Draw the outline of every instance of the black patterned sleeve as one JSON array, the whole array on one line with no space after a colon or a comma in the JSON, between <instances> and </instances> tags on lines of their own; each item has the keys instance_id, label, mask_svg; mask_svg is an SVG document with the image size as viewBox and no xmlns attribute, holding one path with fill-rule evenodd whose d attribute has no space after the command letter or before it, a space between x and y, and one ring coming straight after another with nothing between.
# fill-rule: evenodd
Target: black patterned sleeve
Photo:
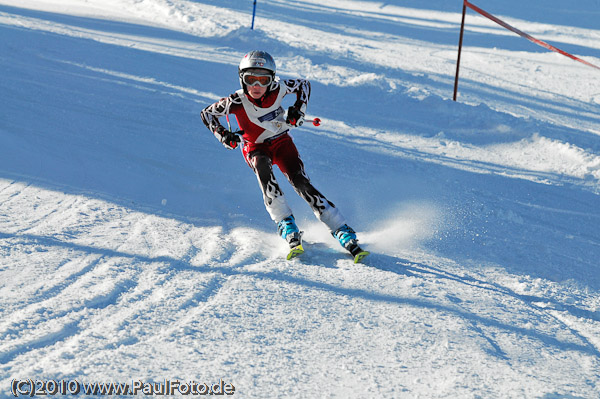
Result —
<instances>
[{"instance_id":1,"label":"black patterned sleeve","mask_svg":"<svg viewBox=\"0 0 600 399\"><path fill-rule=\"evenodd\" d=\"M201 117L203 122L210 131L214 133L219 127L223 127L219 120L219 118L232 113L232 107L241 104L241 100L236 92L228 97L223 98L207 107L201 111Z\"/></svg>"},{"instance_id":2,"label":"black patterned sleeve","mask_svg":"<svg viewBox=\"0 0 600 399\"><path fill-rule=\"evenodd\" d=\"M300 105L300 103L307 104L310 97L311 87L310 82L305 79L289 79L284 81L287 93L296 93L297 99L296 104Z\"/></svg>"}]
</instances>

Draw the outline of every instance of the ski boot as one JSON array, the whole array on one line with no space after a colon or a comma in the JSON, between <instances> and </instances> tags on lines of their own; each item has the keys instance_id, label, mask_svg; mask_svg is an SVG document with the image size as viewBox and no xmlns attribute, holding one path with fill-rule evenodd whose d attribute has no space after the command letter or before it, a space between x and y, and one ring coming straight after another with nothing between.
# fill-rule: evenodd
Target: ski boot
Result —
<instances>
[{"instance_id":1,"label":"ski boot","mask_svg":"<svg viewBox=\"0 0 600 399\"><path fill-rule=\"evenodd\" d=\"M301 233L296 225L294 216L291 215L281 220L278 224L278 234L288 242L290 250L286 258L289 260L303 253L304 251L302 244Z\"/></svg>"},{"instance_id":2,"label":"ski boot","mask_svg":"<svg viewBox=\"0 0 600 399\"><path fill-rule=\"evenodd\" d=\"M358 263L362 261L366 256L371 254L367 251L362 250L358 244L356 233L353 229L346 224L337 229L332 234L340 243L345 249L349 251L354 258L354 263Z\"/></svg>"}]
</instances>

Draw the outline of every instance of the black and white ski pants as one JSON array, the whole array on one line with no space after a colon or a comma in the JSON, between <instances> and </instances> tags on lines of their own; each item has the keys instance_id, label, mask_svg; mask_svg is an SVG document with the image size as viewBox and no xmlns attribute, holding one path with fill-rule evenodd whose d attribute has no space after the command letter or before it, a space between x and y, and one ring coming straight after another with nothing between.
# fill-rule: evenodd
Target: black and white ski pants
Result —
<instances>
[{"instance_id":1,"label":"black and white ski pants","mask_svg":"<svg viewBox=\"0 0 600 399\"><path fill-rule=\"evenodd\" d=\"M273 165L277 165L288 180L296 192L300 196L308 203L316 217L328 226L330 230L334 231L345 223L344 218L335 205L313 186L304 170L304 165L292 139L287 133L264 143L244 143L243 154L248 164L254 171L260 186L266 208L272 220L276 223L291 215L292 211L287 202L273 172Z\"/></svg>"}]
</instances>

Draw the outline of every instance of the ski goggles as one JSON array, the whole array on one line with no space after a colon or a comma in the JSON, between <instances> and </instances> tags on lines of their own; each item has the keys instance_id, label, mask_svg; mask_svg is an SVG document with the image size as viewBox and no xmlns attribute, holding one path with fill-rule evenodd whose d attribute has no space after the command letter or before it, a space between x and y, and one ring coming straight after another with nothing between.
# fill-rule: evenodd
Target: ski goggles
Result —
<instances>
[{"instance_id":1,"label":"ski goggles","mask_svg":"<svg viewBox=\"0 0 600 399\"><path fill-rule=\"evenodd\" d=\"M272 82L272 76L269 74L259 74L247 72L242 75L242 79L245 84L249 86L253 86L258 85L261 87L265 87L269 86Z\"/></svg>"}]
</instances>

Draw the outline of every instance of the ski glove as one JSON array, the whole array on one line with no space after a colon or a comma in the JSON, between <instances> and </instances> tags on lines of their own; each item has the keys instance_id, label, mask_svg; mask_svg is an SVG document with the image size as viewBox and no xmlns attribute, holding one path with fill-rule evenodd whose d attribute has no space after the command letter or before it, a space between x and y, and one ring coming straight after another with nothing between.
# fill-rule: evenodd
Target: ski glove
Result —
<instances>
[{"instance_id":1,"label":"ski glove","mask_svg":"<svg viewBox=\"0 0 600 399\"><path fill-rule=\"evenodd\" d=\"M214 133L215 137L222 143L225 148L232 150L237 148L237 144L241 141L239 134L243 133L240 131L235 133L227 130L222 126L219 126Z\"/></svg>"},{"instance_id":2,"label":"ski glove","mask_svg":"<svg viewBox=\"0 0 600 399\"><path fill-rule=\"evenodd\" d=\"M304 120L306 108L306 104L297 102L297 103L289 107L286 119L286 123L293 126L297 127L302 126Z\"/></svg>"}]
</instances>

